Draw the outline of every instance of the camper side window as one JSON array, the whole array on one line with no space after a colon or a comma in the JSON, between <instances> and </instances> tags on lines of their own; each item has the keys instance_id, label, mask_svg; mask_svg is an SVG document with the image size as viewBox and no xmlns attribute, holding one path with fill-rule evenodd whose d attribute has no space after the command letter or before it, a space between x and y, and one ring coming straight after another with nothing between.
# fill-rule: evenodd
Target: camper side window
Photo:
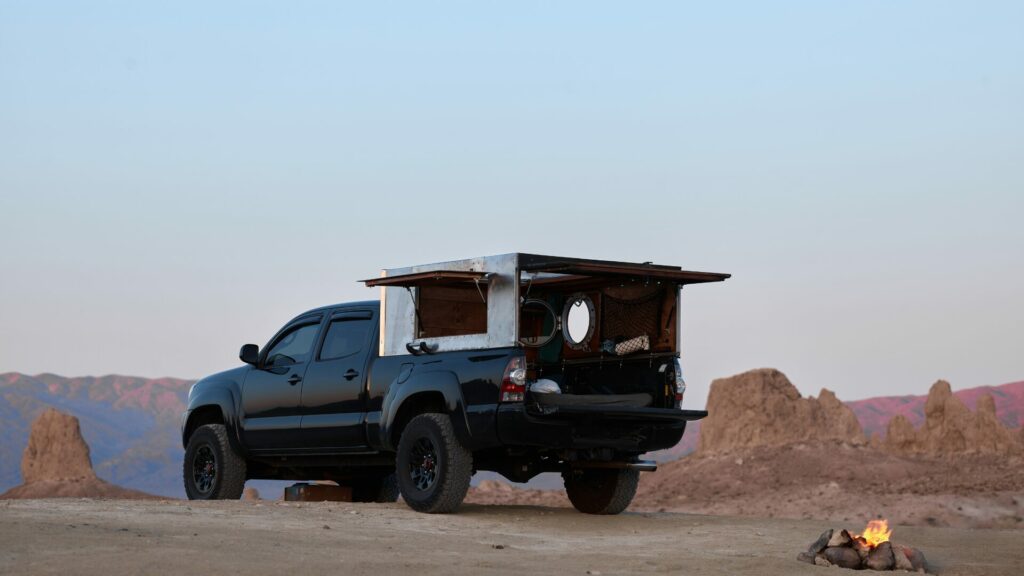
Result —
<instances>
[{"instance_id":1,"label":"camper side window","mask_svg":"<svg viewBox=\"0 0 1024 576\"><path fill-rule=\"evenodd\" d=\"M417 287L417 338L423 338L480 334L487 334L487 303L481 298L481 293L473 283L468 285L423 286ZM482 294L486 296L487 292L484 285Z\"/></svg>"}]
</instances>

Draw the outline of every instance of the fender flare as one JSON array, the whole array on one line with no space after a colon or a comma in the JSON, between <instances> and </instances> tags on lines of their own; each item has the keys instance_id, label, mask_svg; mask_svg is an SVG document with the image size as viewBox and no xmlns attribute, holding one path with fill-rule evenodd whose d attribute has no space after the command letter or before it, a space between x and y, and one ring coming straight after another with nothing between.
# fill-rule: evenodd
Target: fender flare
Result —
<instances>
[{"instance_id":1,"label":"fender flare","mask_svg":"<svg viewBox=\"0 0 1024 576\"><path fill-rule=\"evenodd\" d=\"M197 389L193 390L189 403L182 422L182 446L187 449L188 439L185 435L193 415L198 409L214 406L220 410L224 424L227 430L229 441L235 451L240 454L247 454L240 440L236 407L240 399L240 395L233 385L207 386L200 388L197 383Z\"/></svg>"},{"instance_id":2,"label":"fender flare","mask_svg":"<svg viewBox=\"0 0 1024 576\"><path fill-rule=\"evenodd\" d=\"M454 372L445 370L417 371L406 381L399 383L397 379L389 386L387 395L383 398L377 441L384 450L395 451L398 446L390 440L397 417L406 401L421 393L439 393L443 396L445 412L451 419L457 437L464 446L471 447L473 443L472 433L468 421L460 381Z\"/></svg>"}]
</instances>

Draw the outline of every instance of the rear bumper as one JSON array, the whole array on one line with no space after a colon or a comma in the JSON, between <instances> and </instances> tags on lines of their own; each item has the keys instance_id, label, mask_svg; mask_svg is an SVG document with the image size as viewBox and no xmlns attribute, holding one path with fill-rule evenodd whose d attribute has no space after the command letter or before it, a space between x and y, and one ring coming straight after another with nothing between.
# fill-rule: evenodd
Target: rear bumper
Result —
<instances>
[{"instance_id":1,"label":"rear bumper","mask_svg":"<svg viewBox=\"0 0 1024 576\"><path fill-rule=\"evenodd\" d=\"M707 411L621 406L553 406L548 408L549 412L537 416L541 418L570 418L574 419L589 418L629 422L644 424L671 422L684 422L702 419L708 415Z\"/></svg>"},{"instance_id":2,"label":"rear bumper","mask_svg":"<svg viewBox=\"0 0 1024 576\"><path fill-rule=\"evenodd\" d=\"M504 404L499 406L497 414L498 435L503 445L511 446L528 446L564 449L608 448L638 453L669 448L676 445L682 437L687 421L703 418L708 412L701 411L615 406L567 406L547 407L544 414L523 404Z\"/></svg>"}]
</instances>

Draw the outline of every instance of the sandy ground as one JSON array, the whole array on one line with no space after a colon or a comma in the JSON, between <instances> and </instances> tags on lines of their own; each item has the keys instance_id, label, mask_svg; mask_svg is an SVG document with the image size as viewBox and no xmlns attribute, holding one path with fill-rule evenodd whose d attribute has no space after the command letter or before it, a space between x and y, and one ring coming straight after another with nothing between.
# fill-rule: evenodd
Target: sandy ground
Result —
<instances>
[{"instance_id":1,"label":"sandy ground","mask_svg":"<svg viewBox=\"0 0 1024 576\"><path fill-rule=\"evenodd\" d=\"M727 454L695 455L659 465L658 472L642 474L639 491L630 508L635 511L670 512L724 516L801 519L824 519L859 532L869 518L883 517L902 525L967 528L1024 528L1024 459L987 455L961 455L954 459L923 456L903 456L832 441L818 445L799 444L760 448ZM471 491L468 500L478 504L570 506L563 490L525 490L501 482L485 481Z\"/></svg>"},{"instance_id":2,"label":"sandy ground","mask_svg":"<svg viewBox=\"0 0 1024 576\"><path fill-rule=\"evenodd\" d=\"M147 501L55 499L0 501L0 574L94 574L108 576L124 574L441 574L650 574L819 575L838 570L797 563L794 557L827 526L821 521L746 518L665 513L629 513L612 517L588 516L563 508L466 505L457 515L435 516L414 513L402 504ZM940 575L1019 575L1024 567L1024 530L895 527L895 539L921 548Z\"/></svg>"}]
</instances>

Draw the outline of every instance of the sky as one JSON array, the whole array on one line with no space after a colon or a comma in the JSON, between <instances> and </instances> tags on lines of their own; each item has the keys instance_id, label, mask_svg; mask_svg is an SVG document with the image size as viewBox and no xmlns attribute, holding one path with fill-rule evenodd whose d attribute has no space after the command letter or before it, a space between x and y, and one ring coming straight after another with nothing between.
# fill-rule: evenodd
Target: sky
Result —
<instances>
[{"instance_id":1,"label":"sky","mask_svg":"<svg viewBox=\"0 0 1024 576\"><path fill-rule=\"evenodd\" d=\"M758 367L780 368L805 395L828 387L844 399L923 392L940 377L961 388L1024 380L1024 34L1024 4L1017 2L332 2L0 2L0 371L78 375L122 374L195 378L236 365L241 343L264 343L281 324L306 308L378 296L357 282L385 268L515 251L668 264L734 275L726 282L683 289L683 361L690 386L687 406L702 406L711 380Z\"/></svg>"}]
</instances>

